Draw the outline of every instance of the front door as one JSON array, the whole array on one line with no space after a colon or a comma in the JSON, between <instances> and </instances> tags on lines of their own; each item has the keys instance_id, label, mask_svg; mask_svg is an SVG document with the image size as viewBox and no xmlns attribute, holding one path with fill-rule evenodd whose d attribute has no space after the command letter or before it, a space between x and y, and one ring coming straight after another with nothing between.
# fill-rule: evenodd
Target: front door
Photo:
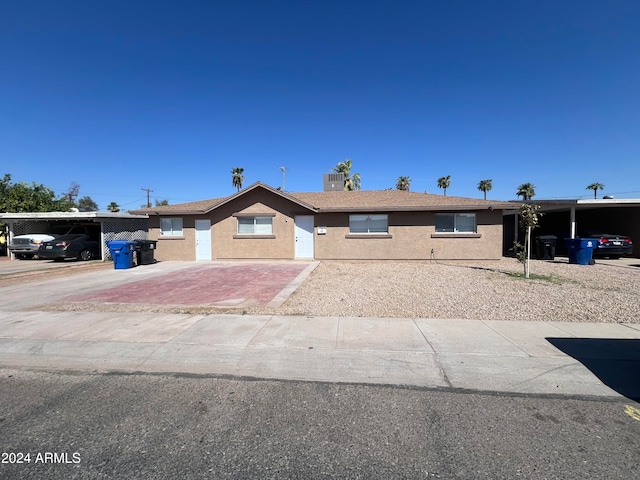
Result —
<instances>
[{"instance_id":1,"label":"front door","mask_svg":"<svg viewBox=\"0 0 640 480\"><path fill-rule=\"evenodd\" d=\"M196 236L196 261L212 261L211 238L211 220L195 220Z\"/></svg>"},{"instance_id":2,"label":"front door","mask_svg":"<svg viewBox=\"0 0 640 480\"><path fill-rule=\"evenodd\" d=\"M295 258L314 258L314 216L310 215L299 215L295 217Z\"/></svg>"}]
</instances>

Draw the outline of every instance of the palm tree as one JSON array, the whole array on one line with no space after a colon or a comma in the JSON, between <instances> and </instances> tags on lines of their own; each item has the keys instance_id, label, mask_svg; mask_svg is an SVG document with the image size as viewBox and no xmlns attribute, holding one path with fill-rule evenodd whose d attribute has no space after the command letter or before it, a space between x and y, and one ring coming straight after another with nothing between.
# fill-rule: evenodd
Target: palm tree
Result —
<instances>
[{"instance_id":1,"label":"palm tree","mask_svg":"<svg viewBox=\"0 0 640 480\"><path fill-rule=\"evenodd\" d=\"M107 206L107 210L111 212L118 212L120 211L120 207L116 202L112 202Z\"/></svg>"},{"instance_id":2,"label":"palm tree","mask_svg":"<svg viewBox=\"0 0 640 480\"><path fill-rule=\"evenodd\" d=\"M406 176L400 176L397 181L396 185L396 189L398 190L405 191L409 191L410 189L410 185L411 181L410 177Z\"/></svg>"},{"instance_id":3,"label":"palm tree","mask_svg":"<svg viewBox=\"0 0 640 480\"><path fill-rule=\"evenodd\" d=\"M242 184L245 179L246 178L242 175L245 169L238 167L231 169L232 177L232 185L237 188L238 191L240 191L242 187Z\"/></svg>"},{"instance_id":4,"label":"palm tree","mask_svg":"<svg viewBox=\"0 0 640 480\"><path fill-rule=\"evenodd\" d=\"M486 180L481 180L478 185L478 190L482 191L484 195L484 200L486 200L487 192L491 190L492 188L492 179L484 179Z\"/></svg>"},{"instance_id":5,"label":"palm tree","mask_svg":"<svg viewBox=\"0 0 640 480\"><path fill-rule=\"evenodd\" d=\"M337 173L340 173L344 175L344 191L352 191L361 189L361 181L359 173L355 173L351 176L352 160L347 158L343 161L339 162L332 170Z\"/></svg>"},{"instance_id":6,"label":"palm tree","mask_svg":"<svg viewBox=\"0 0 640 480\"><path fill-rule=\"evenodd\" d=\"M535 187L533 184L529 183L524 183L519 186L517 191L516 196L522 196L524 201L531 200L534 195L535 197Z\"/></svg>"},{"instance_id":7,"label":"palm tree","mask_svg":"<svg viewBox=\"0 0 640 480\"><path fill-rule=\"evenodd\" d=\"M450 186L450 180L451 176L449 174L448 176L439 178L437 181L437 184L438 188L442 188L444 190L444 194L446 197L446 191Z\"/></svg>"},{"instance_id":8,"label":"palm tree","mask_svg":"<svg viewBox=\"0 0 640 480\"><path fill-rule=\"evenodd\" d=\"M594 199L598 198L597 197L597 192L598 190L602 190L604 189L604 185L600 183L592 183L585 188L588 189L595 191L594 192Z\"/></svg>"}]
</instances>

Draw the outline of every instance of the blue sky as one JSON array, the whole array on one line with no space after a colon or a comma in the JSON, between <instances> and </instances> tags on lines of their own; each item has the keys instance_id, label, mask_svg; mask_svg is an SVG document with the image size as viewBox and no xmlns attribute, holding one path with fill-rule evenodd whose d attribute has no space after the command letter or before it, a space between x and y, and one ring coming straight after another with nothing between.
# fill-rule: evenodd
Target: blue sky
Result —
<instances>
[{"instance_id":1,"label":"blue sky","mask_svg":"<svg viewBox=\"0 0 640 480\"><path fill-rule=\"evenodd\" d=\"M640 198L640 1L627 1L387 1L119 1L48 1L2 2L0 8L0 174L10 173L15 181L44 183L62 194L73 181L104 210L112 200L129 210L146 203L145 187L153 190L152 199L168 199L171 204L233 194L230 169L243 166L247 185L259 180L277 187L282 183L281 165L286 167L286 191L321 191L323 175L344 158L351 158L366 190L393 188L400 174L411 177L411 191L439 193L437 178L451 174L450 195L482 197L476 186L482 178L494 180L489 199L514 200L518 184L532 182L539 198L589 198L594 194L584 188L593 181L605 184L604 193L621 198Z\"/></svg>"}]
</instances>

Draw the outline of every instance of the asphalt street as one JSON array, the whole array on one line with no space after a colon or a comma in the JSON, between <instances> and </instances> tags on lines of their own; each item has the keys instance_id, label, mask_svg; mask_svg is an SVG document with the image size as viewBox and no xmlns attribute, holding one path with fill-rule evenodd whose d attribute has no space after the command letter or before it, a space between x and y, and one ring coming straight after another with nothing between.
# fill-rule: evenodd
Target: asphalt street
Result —
<instances>
[{"instance_id":1,"label":"asphalt street","mask_svg":"<svg viewBox=\"0 0 640 480\"><path fill-rule=\"evenodd\" d=\"M518 478L575 479L594 478L621 479L640 478L640 411L627 401L548 397L532 395L505 395L420 388L286 381L243 380L205 376L99 374L25 371L0 369L0 440L4 461L0 466L1 479L137 478L142 479L360 478L364 479L425 478ZM23 464L7 454L22 454Z\"/></svg>"}]
</instances>

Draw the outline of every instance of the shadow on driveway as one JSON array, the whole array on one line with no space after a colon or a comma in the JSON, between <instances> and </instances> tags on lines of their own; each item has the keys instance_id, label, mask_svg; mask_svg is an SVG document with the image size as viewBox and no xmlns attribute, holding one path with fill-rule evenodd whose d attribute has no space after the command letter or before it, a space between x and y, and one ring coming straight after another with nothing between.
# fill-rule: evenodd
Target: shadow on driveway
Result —
<instances>
[{"instance_id":1,"label":"shadow on driveway","mask_svg":"<svg viewBox=\"0 0 640 480\"><path fill-rule=\"evenodd\" d=\"M640 339L580 338L546 338L550 343L563 352L579 361L606 385L622 395L636 402L640 402Z\"/></svg>"}]
</instances>

